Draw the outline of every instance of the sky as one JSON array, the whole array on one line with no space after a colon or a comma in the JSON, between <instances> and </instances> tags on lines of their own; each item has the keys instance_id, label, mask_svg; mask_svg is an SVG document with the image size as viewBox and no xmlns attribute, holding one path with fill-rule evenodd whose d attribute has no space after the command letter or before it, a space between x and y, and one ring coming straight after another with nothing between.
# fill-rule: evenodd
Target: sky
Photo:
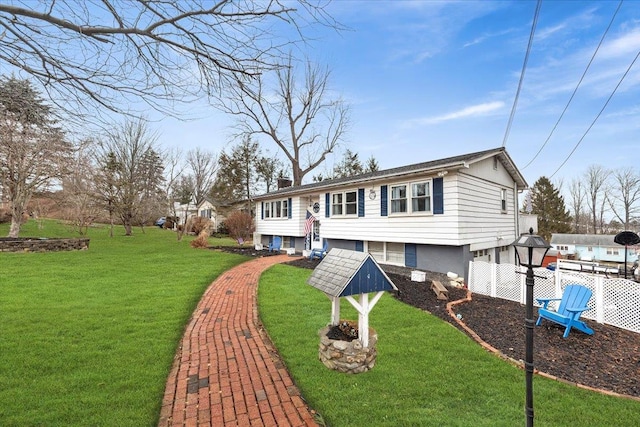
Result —
<instances>
[{"instance_id":1,"label":"sky","mask_svg":"<svg viewBox=\"0 0 640 427\"><path fill-rule=\"evenodd\" d=\"M640 167L640 63L636 63L622 79L640 51L640 4L634 1L624 1L556 130L552 132L595 52L619 5L619 1L542 1L523 77L522 72L537 5L536 1L473 1L451 2L421 1L336 1L328 5L327 12L349 29L339 32L326 28L317 31L304 54L331 69L330 89L350 104L352 124L342 147L357 152L363 161L372 155L384 169L504 146L530 185L543 175L564 186L584 173L589 165L598 164L608 168ZM186 148L196 146L219 152L229 144L232 120L224 114L206 109L202 119L183 123L172 119L164 120L158 127L163 145L170 146L179 142ZM521 77L522 83L515 112L506 140L507 128ZM342 149L329 160L325 169L340 160ZM605 107L617 85L618 89Z\"/></svg>"}]
</instances>

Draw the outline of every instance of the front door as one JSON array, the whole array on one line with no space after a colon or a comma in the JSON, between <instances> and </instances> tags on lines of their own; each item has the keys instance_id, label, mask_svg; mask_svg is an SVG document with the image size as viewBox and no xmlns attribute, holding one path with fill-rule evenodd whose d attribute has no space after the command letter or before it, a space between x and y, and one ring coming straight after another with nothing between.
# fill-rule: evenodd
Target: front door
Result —
<instances>
[{"instance_id":1,"label":"front door","mask_svg":"<svg viewBox=\"0 0 640 427\"><path fill-rule=\"evenodd\" d=\"M320 234L320 221L316 220L313 224L312 237L311 248L314 249L318 248L322 248L322 240Z\"/></svg>"}]
</instances>

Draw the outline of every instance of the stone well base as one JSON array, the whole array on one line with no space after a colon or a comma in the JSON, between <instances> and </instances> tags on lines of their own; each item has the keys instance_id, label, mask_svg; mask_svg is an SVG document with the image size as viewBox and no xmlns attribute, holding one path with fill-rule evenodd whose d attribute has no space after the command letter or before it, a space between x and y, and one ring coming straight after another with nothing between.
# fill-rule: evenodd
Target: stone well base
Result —
<instances>
[{"instance_id":1,"label":"stone well base","mask_svg":"<svg viewBox=\"0 0 640 427\"><path fill-rule=\"evenodd\" d=\"M365 372L373 368L375 364L377 353L376 345L377 343L377 333L372 329L369 330L369 348L363 348L360 340L346 341L329 339L327 334L331 326L327 326L319 331L320 338L319 351L319 359L326 367L340 372L353 374Z\"/></svg>"}]
</instances>

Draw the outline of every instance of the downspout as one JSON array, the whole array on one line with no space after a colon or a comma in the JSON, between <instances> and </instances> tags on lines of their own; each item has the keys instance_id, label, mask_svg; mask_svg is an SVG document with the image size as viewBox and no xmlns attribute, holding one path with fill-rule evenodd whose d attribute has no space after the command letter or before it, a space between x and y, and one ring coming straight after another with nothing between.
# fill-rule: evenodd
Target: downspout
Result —
<instances>
[{"instance_id":1,"label":"downspout","mask_svg":"<svg viewBox=\"0 0 640 427\"><path fill-rule=\"evenodd\" d=\"M519 202L518 195L517 182L514 181L514 198L515 210L514 208L515 214L514 218L515 226L515 233L514 233L516 240L519 236Z\"/></svg>"},{"instance_id":2,"label":"downspout","mask_svg":"<svg viewBox=\"0 0 640 427\"><path fill-rule=\"evenodd\" d=\"M514 201L515 207L514 211L515 213L514 218L515 234L514 232L515 238L517 240L520 234L519 231L520 230L519 225L519 205L518 194L517 183L518 182L514 181ZM514 252L514 259L513 263L517 265L517 260Z\"/></svg>"}]
</instances>

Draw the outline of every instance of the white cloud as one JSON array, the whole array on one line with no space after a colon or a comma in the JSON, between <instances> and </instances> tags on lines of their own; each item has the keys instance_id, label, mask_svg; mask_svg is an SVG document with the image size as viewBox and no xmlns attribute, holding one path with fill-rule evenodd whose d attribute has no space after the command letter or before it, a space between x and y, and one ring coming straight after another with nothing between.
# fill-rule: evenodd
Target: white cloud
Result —
<instances>
[{"instance_id":1,"label":"white cloud","mask_svg":"<svg viewBox=\"0 0 640 427\"><path fill-rule=\"evenodd\" d=\"M504 102L500 101L492 101L494 102L489 102L466 107L457 111L438 116L423 118L410 120L407 124L410 126L435 124L447 121L460 119L462 118L478 116L482 116L500 109L504 106Z\"/></svg>"},{"instance_id":2,"label":"white cloud","mask_svg":"<svg viewBox=\"0 0 640 427\"><path fill-rule=\"evenodd\" d=\"M628 57L633 53L635 54L640 48L640 28L637 28L609 42L604 44L599 53L602 57L607 58Z\"/></svg>"}]
</instances>

